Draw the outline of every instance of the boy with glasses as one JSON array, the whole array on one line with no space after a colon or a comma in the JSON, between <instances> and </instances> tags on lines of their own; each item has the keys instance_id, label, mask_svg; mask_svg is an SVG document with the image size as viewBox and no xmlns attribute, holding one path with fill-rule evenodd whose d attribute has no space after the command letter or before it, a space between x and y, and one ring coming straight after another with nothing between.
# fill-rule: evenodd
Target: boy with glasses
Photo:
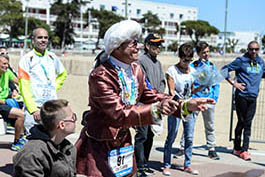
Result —
<instances>
[{"instance_id":1,"label":"boy with glasses","mask_svg":"<svg viewBox=\"0 0 265 177\"><path fill-rule=\"evenodd\" d=\"M65 137L75 132L76 123L77 119L75 114L72 112L71 108L66 100L58 99L60 100L54 100L48 101L42 105L41 110L40 108L41 123L40 125L36 125L31 129L31 133L28 137L29 141L13 158L14 168L14 177L27 176L41 176L50 177L54 176L61 177L71 177L75 176L76 170L75 166L76 158L76 150L72 143L68 141Z\"/></svg>"},{"instance_id":2,"label":"boy with glasses","mask_svg":"<svg viewBox=\"0 0 265 177\"><path fill-rule=\"evenodd\" d=\"M236 110L238 121L235 130L234 148L233 153L234 155L238 156L244 160L251 160L251 156L248 151L251 132L251 125L255 114L258 94L259 94L259 88L262 77L264 77L265 69L264 60L258 55L259 49L259 45L257 41L251 41L248 45L248 50L242 57L238 57L233 61L222 68L224 70L228 70L228 72L235 71L236 81L232 80L229 75L225 78L235 89L235 100ZM241 143L242 133L243 135L243 143Z\"/></svg>"},{"instance_id":3,"label":"boy with glasses","mask_svg":"<svg viewBox=\"0 0 265 177\"><path fill-rule=\"evenodd\" d=\"M151 87L156 89L160 92L163 93L165 89L165 80L161 64L157 57L159 55L162 44L165 41L157 34L150 34L145 38L144 45L144 49L145 53L139 57L139 62L143 71L145 74L147 82L150 83ZM142 176L147 175L144 173L153 173L153 170L150 169L148 163L153 141L154 134L161 134L163 129L163 124L158 125L152 125L138 126L136 127L135 144L135 149L136 161L138 169L138 174Z\"/></svg>"}]
</instances>

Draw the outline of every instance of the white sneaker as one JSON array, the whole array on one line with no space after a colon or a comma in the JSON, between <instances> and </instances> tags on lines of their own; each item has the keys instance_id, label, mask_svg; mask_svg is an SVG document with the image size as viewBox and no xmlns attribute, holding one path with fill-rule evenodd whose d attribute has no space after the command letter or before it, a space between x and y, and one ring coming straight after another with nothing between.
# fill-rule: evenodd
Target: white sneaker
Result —
<instances>
[{"instance_id":1,"label":"white sneaker","mask_svg":"<svg viewBox=\"0 0 265 177\"><path fill-rule=\"evenodd\" d=\"M163 171L163 175L168 176L172 175L171 174L170 169L168 168L164 168Z\"/></svg>"}]
</instances>

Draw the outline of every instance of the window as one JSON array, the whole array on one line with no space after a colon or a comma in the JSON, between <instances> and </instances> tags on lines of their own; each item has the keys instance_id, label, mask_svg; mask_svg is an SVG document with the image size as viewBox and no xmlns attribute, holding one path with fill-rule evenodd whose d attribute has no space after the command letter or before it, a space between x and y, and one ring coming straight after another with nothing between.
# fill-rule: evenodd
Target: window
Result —
<instances>
[{"instance_id":1,"label":"window","mask_svg":"<svg viewBox=\"0 0 265 177\"><path fill-rule=\"evenodd\" d=\"M174 13L170 13L170 18L173 19L174 17Z\"/></svg>"},{"instance_id":2,"label":"window","mask_svg":"<svg viewBox=\"0 0 265 177\"><path fill-rule=\"evenodd\" d=\"M100 6L100 10L104 10L105 9L105 5L101 4Z\"/></svg>"},{"instance_id":3,"label":"window","mask_svg":"<svg viewBox=\"0 0 265 177\"><path fill-rule=\"evenodd\" d=\"M179 17L180 20L184 19L183 18L183 14L180 14Z\"/></svg>"},{"instance_id":4,"label":"window","mask_svg":"<svg viewBox=\"0 0 265 177\"><path fill-rule=\"evenodd\" d=\"M137 9L136 12L137 15L140 15L141 13L141 9Z\"/></svg>"},{"instance_id":5,"label":"window","mask_svg":"<svg viewBox=\"0 0 265 177\"><path fill-rule=\"evenodd\" d=\"M116 12L118 9L118 7L116 6L112 6L112 12Z\"/></svg>"}]
</instances>

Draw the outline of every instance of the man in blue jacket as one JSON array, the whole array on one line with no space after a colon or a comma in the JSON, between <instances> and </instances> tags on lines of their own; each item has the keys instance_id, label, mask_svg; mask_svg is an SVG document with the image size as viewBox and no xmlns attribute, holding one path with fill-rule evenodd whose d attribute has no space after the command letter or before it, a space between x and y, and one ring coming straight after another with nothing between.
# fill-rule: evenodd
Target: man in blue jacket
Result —
<instances>
[{"instance_id":1,"label":"man in blue jacket","mask_svg":"<svg viewBox=\"0 0 265 177\"><path fill-rule=\"evenodd\" d=\"M233 153L234 154L245 160L251 160L250 154L248 151L251 132L251 127L252 121L254 117L256 109L256 103L259 91L260 82L265 72L265 68L263 59L258 56L259 49L259 45L257 41L251 41L248 45L248 51L242 57L238 57L233 61L222 68L222 70L227 69L228 72L235 71L236 81L232 80L228 74L226 79L232 86L236 88L235 95L235 101L236 109L238 120L235 130L234 148ZM243 132L243 144L241 144L241 138Z\"/></svg>"},{"instance_id":2,"label":"man in blue jacket","mask_svg":"<svg viewBox=\"0 0 265 177\"><path fill-rule=\"evenodd\" d=\"M215 148L216 144L216 139L214 125L214 119L215 105L208 105L208 110L202 112L204 123L206 137L207 145L209 151L208 153L208 157L215 160L219 160L220 158L216 152ZM196 47L196 51L199 57L199 59L194 62L190 65L196 69L198 69L204 65L209 65L207 66L213 67L214 70L217 70L215 65L211 62L209 61L210 53L209 45L206 42L202 41L198 43ZM215 100L215 103L217 103L219 94L219 91L220 85L218 84L206 87L200 86L200 84L195 81L194 86L195 89L199 87L203 88L200 91L193 95L194 98L200 97L204 97L211 98Z\"/></svg>"}]
</instances>

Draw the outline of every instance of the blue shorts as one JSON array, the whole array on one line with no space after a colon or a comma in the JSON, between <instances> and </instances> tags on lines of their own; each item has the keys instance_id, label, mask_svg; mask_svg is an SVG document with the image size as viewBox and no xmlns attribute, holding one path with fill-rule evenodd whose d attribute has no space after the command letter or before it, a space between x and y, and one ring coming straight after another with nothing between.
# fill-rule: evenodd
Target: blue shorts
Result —
<instances>
[{"instance_id":1,"label":"blue shorts","mask_svg":"<svg viewBox=\"0 0 265 177\"><path fill-rule=\"evenodd\" d=\"M10 112L12 108L11 106L4 104L0 104L0 113L5 121L7 120Z\"/></svg>"}]
</instances>

